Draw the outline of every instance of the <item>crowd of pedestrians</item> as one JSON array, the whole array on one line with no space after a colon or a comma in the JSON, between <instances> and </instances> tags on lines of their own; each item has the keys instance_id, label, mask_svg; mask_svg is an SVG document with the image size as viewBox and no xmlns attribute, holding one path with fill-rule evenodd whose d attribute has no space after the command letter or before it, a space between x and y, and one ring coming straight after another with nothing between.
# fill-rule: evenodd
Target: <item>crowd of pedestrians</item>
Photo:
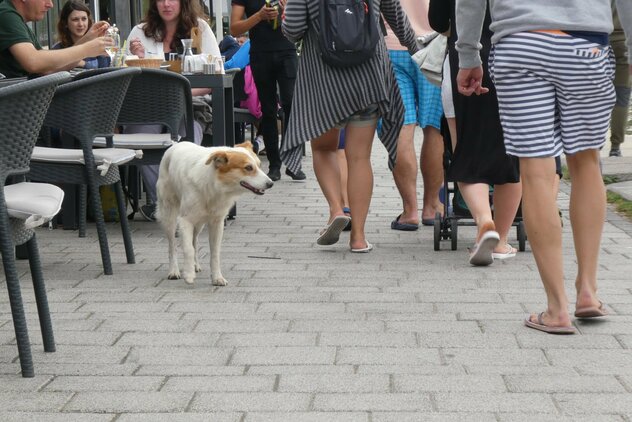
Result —
<instances>
[{"instance_id":1,"label":"crowd of pedestrians","mask_svg":"<svg viewBox=\"0 0 632 422\"><path fill-rule=\"evenodd\" d=\"M545 0L518 2L510 0L366 0L365 12L382 30L370 58L351 66L334 66L324 58L322 10L320 0L232 0L230 32L235 36L249 35L248 46L237 55L238 67L248 73L261 133L269 164L268 177L279 181L283 164L290 179L305 180L301 166L304 144L310 142L315 173L330 213L315 242L323 246L338 243L342 230L351 229L349 251L368 254L373 248L364 231L374 186L370 159L375 132L387 151L395 182L402 200L402 212L390 223L393 230L416 231L420 224L430 225L448 211L449 195L439 193L446 180L456 184L478 229L469 259L471 265L487 265L516 255L516 249L507 242L507 234L519 208L547 298L547 308L526 318L525 326L549 333L574 333L564 286L560 221L557 204L559 157L564 152L571 179L570 216L577 260L575 316L579 318L605 317L607 312L597 293L598 258L606 204L599 157L611 125L610 156L620 157L629 107L632 40L632 2L625 0L592 0L566 3L562 9ZM91 67L104 66L107 22L92 23L90 12L81 1L69 0L63 8L58 28L60 41L51 51L42 48L28 23L41 21L52 4L49 0L0 0L0 72L9 77L43 74L78 66ZM202 34L201 51L220 56L219 47L195 0L151 0L147 15L128 37L129 51L142 58L177 51L181 39L190 38L194 27ZM421 47L416 38L435 30L448 38L441 86L432 85L411 58ZM416 125L424 134L419 161L424 187L421 215L417 203L417 158L413 142ZM152 176L145 174L147 186L155 186Z\"/></svg>"}]
</instances>

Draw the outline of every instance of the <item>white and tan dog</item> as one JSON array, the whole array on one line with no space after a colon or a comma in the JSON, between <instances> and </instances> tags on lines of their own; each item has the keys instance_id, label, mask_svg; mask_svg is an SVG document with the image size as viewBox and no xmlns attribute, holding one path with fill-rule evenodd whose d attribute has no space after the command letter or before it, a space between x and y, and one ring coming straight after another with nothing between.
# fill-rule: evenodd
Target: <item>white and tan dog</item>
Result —
<instances>
[{"instance_id":1,"label":"white and tan dog","mask_svg":"<svg viewBox=\"0 0 632 422\"><path fill-rule=\"evenodd\" d=\"M181 142L168 149L161 162L157 187L157 202L158 218L167 236L169 244L169 279L184 278L186 283L192 284L195 279L195 273L201 271L198 259L198 236L205 224L208 224L210 254L211 280L213 285L226 285L226 280L222 275L220 268L220 251L224 227L224 221L230 209L241 194L250 191L258 195L263 195L265 190L273 186L273 181L260 169L260 161L252 149L252 145L248 142L231 147L217 147L205 148L190 142ZM182 275L179 269L177 259L176 230L179 225L184 261Z\"/></svg>"}]
</instances>

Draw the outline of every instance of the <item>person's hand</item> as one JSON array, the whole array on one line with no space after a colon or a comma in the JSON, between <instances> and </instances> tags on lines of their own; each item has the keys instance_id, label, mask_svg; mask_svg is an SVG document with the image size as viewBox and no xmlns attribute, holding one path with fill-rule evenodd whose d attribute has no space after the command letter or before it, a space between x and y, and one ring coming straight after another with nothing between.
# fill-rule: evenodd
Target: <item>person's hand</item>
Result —
<instances>
[{"instance_id":1,"label":"person's hand","mask_svg":"<svg viewBox=\"0 0 632 422\"><path fill-rule=\"evenodd\" d=\"M279 5L280 9L284 9L287 2L287 0L279 0Z\"/></svg>"},{"instance_id":2,"label":"person's hand","mask_svg":"<svg viewBox=\"0 0 632 422\"><path fill-rule=\"evenodd\" d=\"M273 7L269 7L265 5L260 9L259 13L258 11L261 20L272 20L276 19L278 15L278 11L277 8Z\"/></svg>"},{"instance_id":3,"label":"person's hand","mask_svg":"<svg viewBox=\"0 0 632 422\"><path fill-rule=\"evenodd\" d=\"M131 54L138 56L140 58L144 58L145 54L145 50L143 45L139 38L134 38L132 39L131 39L128 47Z\"/></svg>"},{"instance_id":4,"label":"person's hand","mask_svg":"<svg viewBox=\"0 0 632 422\"><path fill-rule=\"evenodd\" d=\"M113 40L109 37L99 37L85 43L87 51L86 57L94 57L103 55L107 55L106 47L113 45Z\"/></svg>"},{"instance_id":5,"label":"person's hand","mask_svg":"<svg viewBox=\"0 0 632 422\"><path fill-rule=\"evenodd\" d=\"M110 26L108 22L104 21L100 21L93 24L84 35L84 36L77 41L77 44L81 44L92 40L99 37L103 37L106 33Z\"/></svg>"},{"instance_id":6,"label":"person's hand","mask_svg":"<svg viewBox=\"0 0 632 422\"><path fill-rule=\"evenodd\" d=\"M489 92L488 88L482 86L483 70L482 65L475 68L465 69L460 69L457 76L457 87L460 94L467 96L474 94L479 95Z\"/></svg>"}]
</instances>

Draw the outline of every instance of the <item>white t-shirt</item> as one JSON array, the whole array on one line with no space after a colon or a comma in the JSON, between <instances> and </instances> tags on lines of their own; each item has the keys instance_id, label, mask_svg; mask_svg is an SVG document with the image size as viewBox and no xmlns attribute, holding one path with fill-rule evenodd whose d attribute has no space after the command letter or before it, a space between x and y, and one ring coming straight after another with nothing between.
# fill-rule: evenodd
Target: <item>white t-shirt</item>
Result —
<instances>
[{"instance_id":1,"label":"white t-shirt","mask_svg":"<svg viewBox=\"0 0 632 422\"><path fill-rule=\"evenodd\" d=\"M145 49L145 58L164 58L164 51L163 42L146 37L143 30L145 24L141 23L133 28L128 37L127 41L129 46L130 41L135 38L139 38ZM214 56L220 56L221 54L216 38L207 22L201 19L198 19L198 29L200 30L201 38L201 51L197 53L210 54Z\"/></svg>"}]
</instances>

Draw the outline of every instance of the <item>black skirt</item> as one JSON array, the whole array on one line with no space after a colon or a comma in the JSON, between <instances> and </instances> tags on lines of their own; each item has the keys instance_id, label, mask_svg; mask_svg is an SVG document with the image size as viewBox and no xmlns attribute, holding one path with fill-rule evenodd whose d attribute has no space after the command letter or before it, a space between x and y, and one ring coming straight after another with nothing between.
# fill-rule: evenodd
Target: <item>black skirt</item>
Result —
<instances>
[{"instance_id":1,"label":"black skirt","mask_svg":"<svg viewBox=\"0 0 632 422\"><path fill-rule=\"evenodd\" d=\"M449 55L453 97L457 130L457 145L451 156L447 170L447 180L454 182L497 184L514 183L519 182L520 177L519 172L518 158L506 154L503 139L503 133L500 121L496 91L489 75L488 60L491 44L490 40L491 34L488 30L488 25L485 25L481 42L483 47L481 51L484 73L483 86L489 88L489 92L480 96L474 95L467 97L458 93L456 82L456 77L459 69L458 54L454 47L454 41L457 37L450 37L449 44Z\"/></svg>"}]
</instances>

